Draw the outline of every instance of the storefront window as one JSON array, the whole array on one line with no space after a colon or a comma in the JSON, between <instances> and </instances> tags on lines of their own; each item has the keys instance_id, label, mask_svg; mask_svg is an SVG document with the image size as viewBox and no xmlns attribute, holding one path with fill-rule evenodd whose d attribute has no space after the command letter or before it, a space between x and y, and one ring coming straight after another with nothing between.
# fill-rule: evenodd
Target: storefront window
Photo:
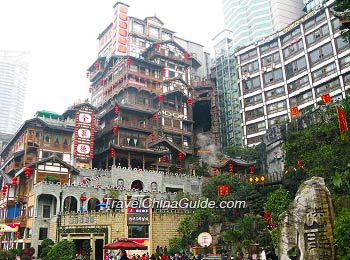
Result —
<instances>
[{"instance_id":1,"label":"storefront window","mask_svg":"<svg viewBox=\"0 0 350 260\"><path fill-rule=\"evenodd\" d=\"M131 238L149 238L149 226L147 225L131 225L129 226L128 227L128 237Z\"/></svg>"}]
</instances>

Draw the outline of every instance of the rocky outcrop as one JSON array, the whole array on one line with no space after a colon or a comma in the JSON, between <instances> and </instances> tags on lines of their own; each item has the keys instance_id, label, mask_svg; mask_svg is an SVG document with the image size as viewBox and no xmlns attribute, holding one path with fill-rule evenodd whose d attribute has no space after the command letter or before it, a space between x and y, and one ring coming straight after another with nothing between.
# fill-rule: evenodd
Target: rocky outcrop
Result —
<instances>
[{"instance_id":1,"label":"rocky outcrop","mask_svg":"<svg viewBox=\"0 0 350 260\"><path fill-rule=\"evenodd\" d=\"M317 177L314 177L304 182L299 188L295 198L286 211L280 215L279 236L279 259L284 260L292 259L309 260L319 260L323 259L331 260L335 259L333 234L334 220L334 212L329 191L326 186L323 178Z\"/></svg>"}]
</instances>

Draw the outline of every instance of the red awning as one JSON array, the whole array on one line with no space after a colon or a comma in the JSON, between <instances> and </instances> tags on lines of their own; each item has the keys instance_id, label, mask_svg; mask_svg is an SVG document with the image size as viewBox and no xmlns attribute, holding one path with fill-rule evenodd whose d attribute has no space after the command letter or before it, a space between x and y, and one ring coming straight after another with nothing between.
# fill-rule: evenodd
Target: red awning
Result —
<instances>
[{"instance_id":1,"label":"red awning","mask_svg":"<svg viewBox=\"0 0 350 260\"><path fill-rule=\"evenodd\" d=\"M145 246L139 243L126 239L121 239L117 242L111 243L104 246L104 249L114 249L131 250L146 250L147 248L147 246Z\"/></svg>"}]
</instances>

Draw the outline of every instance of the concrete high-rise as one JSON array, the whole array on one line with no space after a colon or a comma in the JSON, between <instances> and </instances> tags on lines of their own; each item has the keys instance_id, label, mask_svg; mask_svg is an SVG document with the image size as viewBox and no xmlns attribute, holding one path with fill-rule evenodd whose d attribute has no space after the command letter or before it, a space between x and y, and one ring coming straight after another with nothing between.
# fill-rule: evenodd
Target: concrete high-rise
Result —
<instances>
[{"instance_id":1,"label":"concrete high-rise","mask_svg":"<svg viewBox=\"0 0 350 260\"><path fill-rule=\"evenodd\" d=\"M26 81L28 69L28 65L27 61L28 53L17 51L0 51L0 132L7 134L14 134L21 124L23 115L25 92Z\"/></svg>"},{"instance_id":2,"label":"concrete high-rise","mask_svg":"<svg viewBox=\"0 0 350 260\"><path fill-rule=\"evenodd\" d=\"M304 14L303 9L303 0L223 0L225 29L228 29L232 31L234 36L232 43L234 47L249 44L280 30L299 18Z\"/></svg>"}]
</instances>

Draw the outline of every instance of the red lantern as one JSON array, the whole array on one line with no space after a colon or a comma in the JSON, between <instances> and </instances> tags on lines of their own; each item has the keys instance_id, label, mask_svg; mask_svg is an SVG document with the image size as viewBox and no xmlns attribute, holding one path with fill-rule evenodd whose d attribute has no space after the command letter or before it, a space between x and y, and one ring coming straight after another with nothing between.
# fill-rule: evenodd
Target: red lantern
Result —
<instances>
[{"instance_id":1,"label":"red lantern","mask_svg":"<svg viewBox=\"0 0 350 260\"><path fill-rule=\"evenodd\" d=\"M184 54L184 58L187 59L189 58L189 55L186 51Z\"/></svg>"},{"instance_id":2,"label":"red lantern","mask_svg":"<svg viewBox=\"0 0 350 260\"><path fill-rule=\"evenodd\" d=\"M230 163L229 166L229 172L232 173L233 173L233 163Z\"/></svg>"},{"instance_id":3,"label":"red lantern","mask_svg":"<svg viewBox=\"0 0 350 260\"><path fill-rule=\"evenodd\" d=\"M213 176L217 176L217 169L215 168L213 168Z\"/></svg>"},{"instance_id":4,"label":"red lantern","mask_svg":"<svg viewBox=\"0 0 350 260\"><path fill-rule=\"evenodd\" d=\"M103 85L104 82L101 78L99 81L99 85Z\"/></svg>"},{"instance_id":5,"label":"red lantern","mask_svg":"<svg viewBox=\"0 0 350 260\"><path fill-rule=\"evenodd\" d=\"M88 73L90 72L86 72L86 76L88 79L90 74Z\"/></svg>"},{"instance_id":6,"label":"red lantern","mask_svg":"<svg viewBox=\"0 0 350 260\"><path fill-rule=\"evenodd\" d=\"M189 106L192 106L192 98L188 98L187 102Z\"/></svg>"},{"instance_id":7,"label":"red lantern","mask_svg":"<svg viewBox=\"0 0 350 260\"><path fill-rule=\"evenodd\" d=\"M107 198L103 198L103 202L105 203L109 200Z\"/></svg>"},{"instance_id":8,"label":"red lantern","mask_svg":"<svg viewBox=\"0 0 350 260\"><path fill-rule=\"evenodd\" d=\"M301 160L298 160L298 165L301 170L303 168L303 164Z\"/></svg>"},{"instance_id":9,"label":"red lantern","mask_svg":"<svg viewBox=\"0 0 350 260\"><path fill-rule=\"evenodd\" d=\"M12 179L12 186L14 186L14 188L17 184L17 178L15 177L13 178Z\"/></svg>"},{"instance_id":10,"label":"red lantern","mask_svg":"<svg viewBox=\"0 0 350 260\"><path fill-rule=\"evenodd\" d=\"M117 126L113 126L113 133L116 134L117 132Z\"/></svg>"},{"instance_id":11,"label":"red lantern","mask_svg":"<svg viewBox=\"0 0 350 260\"><path fill-rule=\"evenodd\" d=\"M162 103L163 99L163 96L158 96L158 99L159 103Z\"/></svg>"},{"instance_id":12,"label":"red lantern","mask_svg":"<svg viewBox=\"0 0 350 260\"><path fill-rule=\"evenodd\" d=\"M166 76L166 68L163 68L162 71L162 75L165 76Z\"/></svg>"},{"instance_id":13,"label":"red lantern","mask_svg":"<svg viewBox=\"0 0 350 260\"><path fill-rule=\"evenodd\" d=\"M114 110L115 114L118 114L119 112L119 106L115 106Z\"/></svg>"},{"instance_id":14,"label":"red lantern","mask_svg":"<svg viewBox=\"0 0 350 260\"><path fill-rule=\"evenodd\" d=\"M82 195L80 198L81 201L86 201L86 199L87 199L85 195Z\"/></svg>"},{"instance_id":15,"label":"red lantern","mask_svg":"<svg viewBox=\"0 0 350 260\"><path fill-rule=\"evenodd\" d=\"M227 185L219 185L218 188L218 196L222 197L228 195L229 193L229 186Z\"/></svg>"},{"instance_id":16,"label":"red lantern","mask_svg":"<svg viewBox=\"0 0 350 260\"><path fill-rule=\"evenodd\" d=\"M25 177L28 178L29 178L31 170L31 168L25 168Z\"/></svg>"},{"instance_id":17,"label":"red lantern","mask_svg":"<svg viewBox=\"0 0 350 260\"><path fill-rule=\"evenodd\" d=\"M114 157L115 153L114 149L112 146L110 149L110 156L113 157Z\"/></svg>"},{"instance_id":18,"label":"red lantern","mask_svg":"<svg viewBox=\"0 0 350 260\"><path fill-rule=\"evenodd\" d=\"M131 58L129 56L127 59L127 65L130 65L131 63Z\"/></svg>"},{"instance_id":19,"label":"red lantern","mask_svg":"<svg viewBox=\"0 0 350 260\"><path fill-rule=\"evenodd\" d=\"M181 162L183 158L183 155L180 151L178 154L178 160Z\"/></svg>"},{"instance_id":20,"label":"red lantern","mask_svg":"<svg viewBox=\"0 0 350 260\"><path fill-rule=\"evenodd\" d=\"M162 163L166 163L166 156L164 154L161 159Z\"/></svg>"},{"instance_id":21,"label":"red lantern","mask_svg":"<svg viewBox=\"0 0 350 260\"><path fill-rule=\"evenodd\" d=\"M155 47L158 52L160 49L160 44L156 44Z\"/></svg>"},{"instance_id":22,"label":"red lantern","mask_svg":"<svg viewBox=\"0 0 350 260\"><path fill-rule=\"evenodd\" d=\"M254 165L250 166L250 174L253 175L254 173L254 166L252 166Z\"/></svg>"},{"instance_id":23,"label":"red lantern","mask_svg":"<svg viewBox=\"0 0 350 260\"><path fill-rule=\"evenodd\" d=\"M99 62L96 62L95 65L95 69L98 70L100 66Z\"/></svg>"},{"instance_id":24,"label":"red lantern","mask_svg":"<svg viewBox=\"0 0 350 260\"><path fill-rule=\"evenodd\" d=\"M155 139L155 134L156 133L152 132L151 137L152 141L156 140Z\"/></svg>"},{"instance_id":25,"label":"red lantern","mask_svg":"<svg viewBox=\"0 0 350 260\"><path fill-rule=\"evenodd\" d=\"M157 120L157 114L153 114L153 121L156 122Z\"/></svg>"}]
</instances>

